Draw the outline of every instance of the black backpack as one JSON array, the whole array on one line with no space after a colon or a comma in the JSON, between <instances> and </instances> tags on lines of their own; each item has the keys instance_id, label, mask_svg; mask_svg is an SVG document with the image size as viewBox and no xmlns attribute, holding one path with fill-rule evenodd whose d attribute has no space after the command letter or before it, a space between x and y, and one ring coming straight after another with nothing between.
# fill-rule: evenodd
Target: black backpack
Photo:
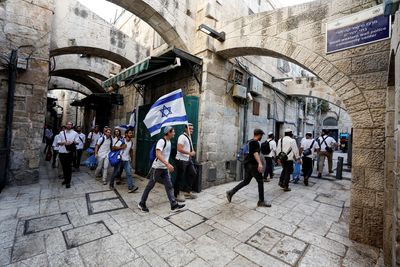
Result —
<instances>
[{"instance_id":1,"label":"black backpack","mask_svg":"<svg viewBox=\"0 0 400 267\"><path fill-rule=\"evenodd\" d=\"M266 156L267 154L268 156L271 152L270 143L272 140L269 141L267 140L261 144L261 153Z\"/></svg>"}]
</instances>

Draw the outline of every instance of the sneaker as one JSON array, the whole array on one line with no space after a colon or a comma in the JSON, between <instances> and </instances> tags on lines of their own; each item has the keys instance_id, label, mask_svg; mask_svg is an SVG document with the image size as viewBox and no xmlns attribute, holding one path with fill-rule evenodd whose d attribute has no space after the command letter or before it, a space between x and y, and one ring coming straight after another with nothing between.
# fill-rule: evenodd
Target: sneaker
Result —
<instances>
[{"instance_id":1,"label":"sneaker","mask_svg":"<svg viewBox=\"0 0 400 267\"><path fill-rule=\"evenodd\" d=\"M107 182L105 181L103 181L103 185L107 185Z\"/></svg>"},{"instance_id":2,"label":"sneaker","mask_svg":"<svg viewBox=\"0 0 400 267\"><path fill-rule=\"evenodd\" d=\"M136 185L134 188L130 189L128 189L128 193L134 193L135 192L139 189Z\"/></svg>"},{"instance_id":3,"label":"sneaker","mask_svg":"<svg viewBox=\"0 0 400 267\"><path fill-rule=\"evenodd\" d=\"M258 201L257 206L258 207L271 207L271 204L267 203L264 201Z\"/></svg>"},{"instance_id":4,"label":"sneaker","mask_svg":"<svg viewBox=\"0 0 400 267\"><path fill-rule=\"evenodd\" d=\"M333 174L334 172L333 171L329 171L329 174Z\"/></svg>"},{"instance_id":5,"label":"sneaker","mask_svg":"<svg viewBox=\"0 0 400 267\"><path fill-rule=\"evenodd\" d=\"M177 211L185 207L185 204L179 204L177 203L171 207L171 211Z\"/></svg>"},{"instance_id":6,"label":"sneaker","mask_svg":"<svg viewBox=\"0 0 400 267\"><path fill-rule=\"evenodd\" d=\"M180 195L179 193L176 197L176 201L179 202L185 202L185 195L180 193Z\"/></svg>"},{"instance_id":7,"label":"sneaker","mask_svg":"<svg viewBox=\"0 0 400 267\"><path fill-rule=\"evenodd\" d=\"M286 187L282 190L285 192L289 192L292 190L288 187Z\"/></svg>"},{"instance_id":8,"label":"sneaker","mask_svg":"<svg viewBox=\"0 0 400 267\"><path fill-rule=\"evenodd\" d=\"M146 205L146 204L143 203L139 203L138 206L139 209L144 212L149 212L149 210Z\"/></svg>"},{"instance_id":9,"label":"sneaker","mask_svg":"<svg viewBox=\"0 0 400 267\"><path fill-rule=\"evenodd\" d=\"M320 173L319 172L317 177L319 178L322 178L322 174Z\"/></svg>"},{"instance_id":10,"label":"sneaker","mask_svg":"<svg viewBox=\"0 0 400 267\"><path fill-rule=\"evenodd\" d=\"M227 191L226 194L227 199L229 203L231 203L232 197L233 196L230 191Z\"/></svg>"},{"instance_id":11,"label":"sneaker","mask_svg":"<svg viewBox=\"0 0 400 267\"><path fill-rule=\"evenodd\" d=\"M185 198L190 199L196 199L197 197L197 195L196 195L191 192L185 192L184 195Z\"/></svg>"},{"instance_id":12,"label":"sneaker","mask_svg":"<svg viewBox=\"0 0 400 267\"><path fill-rule=\"evenodd\" d=\"M66 184L66 188L70 188L71 187L70 184Z\"/></svg>"}]
</instances>

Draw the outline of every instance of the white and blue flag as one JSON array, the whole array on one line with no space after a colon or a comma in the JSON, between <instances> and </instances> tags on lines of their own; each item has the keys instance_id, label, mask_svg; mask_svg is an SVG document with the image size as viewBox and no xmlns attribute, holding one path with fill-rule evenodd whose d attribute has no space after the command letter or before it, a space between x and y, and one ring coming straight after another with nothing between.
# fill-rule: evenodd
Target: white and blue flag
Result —
<instances>
[{"instance_id":1,"label":"white and blue flag","mask_svg":"<svg viewBox=\"0 0 400 267\"><path fill-rule=\"evenodd\" d=\"M160 132L162 127L166 126L186 124L188 123L183 97L183 93L181 89L177 90L172 92L159 98L151 107L149 111L144 120L144 122L150 133L152 137Z\"/></svg>"},{"instance_id":2,"label":"white and blue flag","mask_svg":"<svg viewBox=\"0 0 400 267\"><path fill-rule=\"evenodd\" d=\"M120 125L115 128L118 128L126 130L129 128L135 128L136 124L136 107L131 113L129 121L129 123L125 125Z\"/></svg>"}]
</instances>

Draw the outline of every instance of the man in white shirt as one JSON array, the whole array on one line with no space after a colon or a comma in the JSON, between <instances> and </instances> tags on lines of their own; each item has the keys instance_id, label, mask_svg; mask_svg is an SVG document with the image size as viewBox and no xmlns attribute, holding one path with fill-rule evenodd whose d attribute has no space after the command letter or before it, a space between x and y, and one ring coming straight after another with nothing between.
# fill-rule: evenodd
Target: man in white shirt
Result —
<instances>
[{"instance_id":1,"label":"man in white shirt","mask_svg":"<svg viewBox=\"0 0 400 267\"><path fill-rule=\"evenodd\" d=\"M89 133L87 137L87 140L89 144L89 147L93 149L94 150L98 140L102 135L100 131L99 130L99 125L96 125L94 130Z\"/></svg>"},{"instance_id":2,"label":"man in white shirt","mask_svg":"<svg viewBox=\"0 0 400 267\"><path fill-rule=\"evenodd\" d=\"M174 186L174 195L178 202L184 202L186 198L194 199L198 197L191 193L194 183L196 176L197 178L197 173L192 160L196 153L194 149L191 137L193 133L193 124L189 123L188 125L185 125L185 132L179 136L178 140L176 160L177 172L176 180Z\"/></svg>"},{"instance_id":3,"label":"man in white shirt","mask_svg":"<svg viewBox=\"0 0 400 267\"><path fill-rule=\"evenodd\" d=\"M268 142L270 148L270 152L268 155L264 155L265 160L266 162L266 166L264 174L264 180L268 182L272 179L274 175L273 170L274 172L274 158L276 154L276 143L274 139L274 134L271 132L268 133L268 138L266 142ZM269 179L268 177L269 175Z\"/></svg>"},{"instance_id":4,"label":"man in white shirt","mask_svg":"<svg viewBox=\"0 0 400 267\"><path fill-rule=\"evenodd\" d=\"M77 126L76 129L76 131L78 135L78 141L76 149L76 152L74 160L74 165L75 171L79 171L79 170L81 163L81 159L83 151L86 138L85 133L84 135L81 131L81 126Z\"/></svg>"},{"instance_id":5,"label":"man in white shirt","mask_svg":"<svg viewBox=\"0 0 400 267\"><path fill-rule=\"evenodd\" d=\"M54 136L54 139L52 145L53 151L52 168L56 168L56 162L58 154L59 148L58 141L59 143L59 133L65 130L65 128L63 125L62 127L57 135Z\"/></svg>"},{"instance_id":6,"label":"man in white shirt","mask_svg":"<svg viewBox=\"0 0 400 267\"><path fill-rule=\"evenodd\" d=\"M63 172L63 176L64 180L61 184L66 185L66 188L70 188L71 177L72 175L72 170L73 154L76 149L76 145L78 142L78 135L72 128L72 122L67 122L65 131L60 132L58 139L59 151L59 158L62 166Z\"/></svg>"},{"instance_id":7,"label":"man in white shirt","mask_svg":"<svg viewBox=\"0 0 400 267\"><path fill-rule=\"evenodd\" d=\"M154 187L158 179L162 181L165 187L166 192L171 206L171 210L175 211L183 208L186 205L180 205L176 200L174 196L174 191L170 175L174 171L174 167L169 163L169 159L171 150L171 140L175 136L175 132L173 127L167 126L163 129L164 137L158 140L156 147L156 158L153 162L151 172L150 170L149 180L138 205L138 208L144 212L150 212L146 205L147 198L150 192Z\"/></svg>"},{"instance_id":8,"label":"man in white shirt","mask_svg":"<svg viewBox=\"0 0 400 267\"><path fill-rule=\"evenodd\" d=\"M95 147L95 154L97 161L98 164L95 173L96 178L98 178L102 177L103 185L107 185L107 174L109 162L108 157L109 152L111 151L112 141L111 134L111 130L107 128L104 135L97 140L97 143ZM101 177L101 173L102 171L102 175Z\"/></svg>"},{"instance_id":9,"label":"man in white shirt","mask_svg":"<svg viewBox=\"0 0 400 267\"><path fill-rule=\"evenodd\" d=\"M335 148L337 145L337 143L333 137L329 136L329 130L323 130L322 133L321 137L318 138L318 144L320 148L319 155L318 177L319 179L320 177L321 179L324 166L325 159L329 160L328 161L328 170L330 174L333 173L332 165L333 165L332 159L333 157L333 152Z\"/></svg>"},{"instance_id":10,"label":"man in white shirt","mask_svg":"<svg viewBox=\"0 0 400 267\"><path fill-rule=\"evenodd\" d=\"M296 141L293 137L293 133L291 129L286 129L284 133L286 135L278 141L276 153L278 156L282 152L287 155L287 160L283 162L279 162L282 166L283 169L280 176L279 186L283 188L285 192L292 191L289 187L289 183L292 172L293 173L294 169L293 165L294 161L300 161L299 153Z\"/></svg>"},{"instance_id":11,"label":"man in white shirt","mask_svg":"<svg viewBox=\"0 0 400 267\"><path fill-rule=\"evenodd\" d=\"M119 139L112 147L113 151L116 150L120 150L121 162L115 166L113 172L110 182L110 189L114 190L114 182L116 177L122 173L120 173L121 165L125 172L127 177L128 189L128 193L132 193L138 190L138 186L135 186L134 181L132 176L131 165L131 160L133 157L133 129L128 129L125 133L125 139Z\"/></svg>"},{"instance_id":12,"label":"man in white shirt","mask_svg":"<svg viewBox=\"0 0 400 267\"><path fill-rule=\"evenodd\" d=\"M312 133L307 131L305 139L304 137L301 142L300 153L302 156L302 166L304 177L304 182L305 186L308 186L308 181L312 174L313 168L313 163L314 155L316 151L319 147L318 142L315 141L317 140L312 139Z\"/></svg>"}]
</instances>

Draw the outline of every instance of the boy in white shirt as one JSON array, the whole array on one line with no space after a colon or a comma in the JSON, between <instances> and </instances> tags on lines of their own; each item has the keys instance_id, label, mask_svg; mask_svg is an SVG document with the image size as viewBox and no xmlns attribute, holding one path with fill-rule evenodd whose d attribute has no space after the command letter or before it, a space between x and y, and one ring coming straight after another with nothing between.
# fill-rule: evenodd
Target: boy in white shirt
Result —
<instances>
[{"instance_id":1,"label":"boy in white shirt","mask_svg":"<svg viewBox=\"0 0 400 267\"><path fill-rule=\"evenodd\" d=\"M63 172L63 176L64 180L61 184L66 185L66 188L70 188L71 177L72 175L72 170L73 154L76 149L76 145L78 142L78 135L72 128L72 122L67 122L65 131L60 132L58 140L59 150L59 158L62 166Z\"/></svg>"},{"instance_id":2,"label":"boy in white shirt","mask_svg":"<svg viewBox=\"0 0 400 267\"><path fill-rule=\"evenodd\" d=\"M112 141L111 134L111 130L107 129L102 137L99 138L95 147L95 155L98 163L97 167L95 171L95 175L97 178L101 177L101 171L102 173L102 177L103 185L107 185L107 174L109 162L108 157L109 152L111 151Z\"/></svg>"},{"instance_id":3,"label":"boy in white shirt","mask_svg":"<svg viewBox=\"0 0 400 267\"><path fill-rule=\"evenodd\" d=\"M312 174L313 168L313 162L314 154L319 147L317 142L315 141L317 140L312 139L312 134L313 133L310 132L306 133L306 137L302 139L300 149L300 155L302 155L302 166L304 177L304 182L305 186L308 186L308 181Z\"/></svg>"}]
</instances>

